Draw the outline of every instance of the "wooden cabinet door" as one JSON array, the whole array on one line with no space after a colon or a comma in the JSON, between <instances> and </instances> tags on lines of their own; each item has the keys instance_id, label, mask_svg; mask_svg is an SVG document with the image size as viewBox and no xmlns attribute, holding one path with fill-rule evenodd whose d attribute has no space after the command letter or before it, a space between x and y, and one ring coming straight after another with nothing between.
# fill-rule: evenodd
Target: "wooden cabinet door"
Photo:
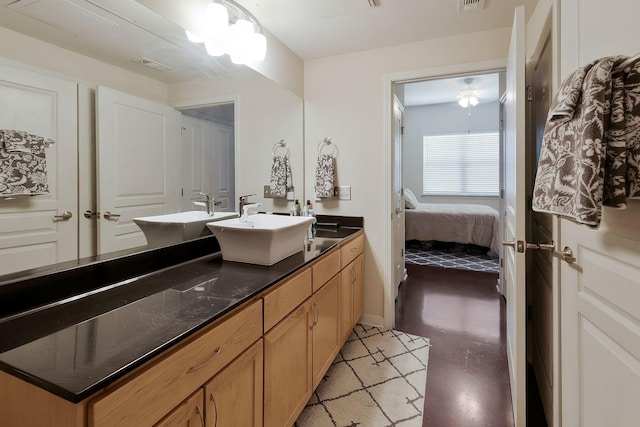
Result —
<instances>
[{"instance_id":1,"label":"wooden cabinet door","mask_svg":"<svg viewBox=\"0 0 640 427\"><path fill-rule=\"evenodd\" d=\"M153 426L157 427L204 427L203 396L203 390L199 388L199 390L173 410L159 422Z\"/></svg>"},{"instance_id":2,"label":"wooden cabinet door","mask_svg":"<svg viewBox=\"0 0 640 427\"><path fill-rule=\"evenodd\" d=\"M263 414L263 342L261 338L233 362L206 384L205 388L206 416L206 423L207 427L235 426L240 427L261 427Z\"/></svg>"},{"instance_id":3,"label":"wooden cabinet door","mask_svg":"<svg viewBox=\"0 0 640 427\"><path fill-rule=\"evenodd\" d=\"M340 335L343 342L347 340L352 331L354 322L353 317L353 288L352 281L353 273L352 269L353 265L351 263L349 266L341 271L341 278L339 286L340 292Z\"/></svg>"},{"instance_id":4,"label":"wooden cabinet door","mask_svg":"<svg viewBox=\"0 0 640 427\"><path fill-rule=\"evenodd\" d=\"M313 322L313 388L315 389L332 363L340 348L341 344L340 324L339 320L340 312L340 296L339 291L340 275L335 275L332 279L323 286L320 290L314 294L311 311Z\"/></svg>"},{"instance_id":5,"label":"wooden cabinet door","mask_svg":"<svg viewBox=\"0 0 640 427\"><path fill-rule=\"evenodd\" d=\"M361 253L354 261L352 265L353 271L353 287L352 291L353 299L353 309L352 328L359 321L363 314L364 310L364 283L363 278L364 274L363 263L363 256Z\"/></svg>"},{"instance_id":6,"label":"wooden cabinet door","mask_svg":"<svg viewBox=\"0 0 640 427\"><path fill-rule=\"evenodd\" d=\"M311 297L284 319L264 336L264 427L290 427L302 411L313 391L311 374L312 364L312 321L310 312L311 302Z\"/></svg>"}]
</instances>

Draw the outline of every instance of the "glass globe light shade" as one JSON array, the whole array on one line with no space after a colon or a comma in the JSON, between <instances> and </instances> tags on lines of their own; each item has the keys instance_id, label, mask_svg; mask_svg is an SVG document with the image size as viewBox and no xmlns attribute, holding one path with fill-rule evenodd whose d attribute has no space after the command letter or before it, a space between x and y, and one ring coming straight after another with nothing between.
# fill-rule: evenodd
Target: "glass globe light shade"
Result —
<instances>
[{"instance_id":1,"label":"glass globe light shade","mask_svg":"<svg viewBox=\"0 0 640 427\"><path fill-rule=\"evenodd\" d=\"M203 34L206 39L224 37L229 27L229 16L227 8L221 4L212 2L208 4L207 8L204 14L203 25Z\"/></svg>"},{"instance_id":2,"label":"glass globe light shade","mask_svg":"<svg viewBox=\"0 0 640 427\"><path fill-rule=\"evenodd\" d=\"M228 51L232 61L235 64L244 64L251 58L252 44L255 34L253 25L250 21L243 19L238 19L235 24L230 26L230 33Z\"/></svg>"},{"instance_id":3,"label":"glass globe light shade","mask_svg":"<svg viewBox=\"0 0 640 427\"><path fill-rule=\"evenodd\" d=\"M251 59L257 61L263 61L266 55L267 43L266 38L263 34L259 33L255 33L252 40Z\"/></svg>"}]
</instances>

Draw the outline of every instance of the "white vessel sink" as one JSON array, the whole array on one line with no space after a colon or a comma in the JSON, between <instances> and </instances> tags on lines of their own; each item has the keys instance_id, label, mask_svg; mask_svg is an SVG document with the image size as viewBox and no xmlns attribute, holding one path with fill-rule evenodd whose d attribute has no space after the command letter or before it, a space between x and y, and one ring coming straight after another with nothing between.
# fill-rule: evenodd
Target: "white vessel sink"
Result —
<instances>
[{"instance_id":1,"label":"white vessel sink","mask_svg":"<svg viewBox=\"0 0 640 427\"><path fill-rule=\"evenodd\" d=\"M203 211L188 211L177 213L135 218L133 220L142 230L146 238L149 247L158 247L176 243L197 238L207 234L206 224L213 221L217 221L237 217L239 213L231 212L215 212L212 216Z\"/></svg>"},{"instance_id":2,"label":"white vessel sink","mask_svg":"<svg viewBox=\"0 0 640 427\"><path fill-rule=\"evenodd\" d=\"M208 227L216 237L220 245L223 260L263 265L272 265L287 257L303 250L306 233L314 218L310 217L258 214L248 216L247 222L242 222L240 218L207 223Z\"/></svg>"}]
</instances>

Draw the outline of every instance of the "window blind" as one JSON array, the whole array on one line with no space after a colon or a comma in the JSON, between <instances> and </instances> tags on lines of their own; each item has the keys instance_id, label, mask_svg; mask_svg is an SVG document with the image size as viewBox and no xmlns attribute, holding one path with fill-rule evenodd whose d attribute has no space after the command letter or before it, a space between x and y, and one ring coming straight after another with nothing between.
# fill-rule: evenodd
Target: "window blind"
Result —
<instances>
[{"instance_id":1,"label":"window blind","mask_svg":"<svg viewBox=\"0 0 640 427\"><path fill-rule=\"evenodd\" d=\"M499 196L499 158L499 135L497 131L487 132L435 135L423 135L423 195L486 196Z\"/></svg>"}]
</instances>

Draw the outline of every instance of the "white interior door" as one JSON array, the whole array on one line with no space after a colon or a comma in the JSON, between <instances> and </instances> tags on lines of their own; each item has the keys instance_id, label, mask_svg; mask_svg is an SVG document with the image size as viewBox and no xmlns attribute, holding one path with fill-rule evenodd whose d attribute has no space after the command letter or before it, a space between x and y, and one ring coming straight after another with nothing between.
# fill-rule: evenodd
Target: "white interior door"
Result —
<instances>
[{"instance_id":1,"label":"white interior door","mask_svg":"<svg viewBox=\"0 0 640 427\"><path fill-rule=\"evenodd\" d=\"M526 269L525 247L526 219L525 127L525 36L524 7L517 7L515 12L506 73L506 94L504 102L505 126L505 155L504 240L513 244L504 250L504 277L507 302L507 347L515 425L525 426L526 386L526 287L525 283Z\"/></svg>"},{"instance_id":2,"label":"white interior door","mask_svg":"<svg viewBox=\"0 0 640 427\"><path fill-rule=\"evenodd\" d=\"M98 87L96 99L97 160L98 188L98 210L100 214L98 225L98 254L146 245L146 239L132 219L138 217L178 212L180 208L181 187L180 160L180 113L166 105L156 103L107 88Z\"/></svg>"},{"instance_id":3,"label":"white interior door","mask_svg":"<svg viewBox=\"0 0 640 427\"><path fill-rule=\"evenodd\" d=\"M638 426L638 405L640 401L640 257L640 202L631 199L626 210L604 209L600 227L596 231L565 220L560 221L559 248L570 247L576 259L574 263L560 262L560 281L562 426ZM619 54L636 55L640 49L638 42L640 35L637 19L640 13L640 3L633 0L618 0L615 8L604 8L598 0L562 0L561 5L561 73L564 77L581 65L600 57Z\"/></svg>"},{"instance_id":4,"label":"white interior door","mask_svg":"<svg viewBox=\"0 0 640 427\"><path fill-rule=\"evenodd\" d=\"M55 140L55 144L46 149L47 177L49 194L16 198L11 200L0 198L0 275L69 260L77 259L78 232L77 191L77 87L75 83L47 76L6 64L0 64L0 129L20 130ZM68 211L72 216L66 220L53 218Z\"/></svg>"},{"instance_id":5,"label":"white interior door","mask_svg":"<svg viewBox=\"0 0 640 427\"><path fill-rule=\"evenodd\" d=\"M222 212L233 211L235 198L234 155L234 126L183 114L182 121L183 186L184 190L182 210L194 210L192 201L202 200L201 193L213 196L216 204L215 210Z\"/></svg>"},{"instance_id":6,"label":"white interior door","mask_svg":"<svg viewBox=\"0 0 640 427\"><path fill-rule=\"evenodd\" d=\"M404 208L402 159L403 129L403 107L397 97L394 97L394 105L393 132L394 136L393 159L393 173L394 207L395 215L392 221L393 233L394 287L394 300L398 294L398 289L405 276L405 265L404 261L405 241L405 227Z\"/></svg>"}]
</instances>

